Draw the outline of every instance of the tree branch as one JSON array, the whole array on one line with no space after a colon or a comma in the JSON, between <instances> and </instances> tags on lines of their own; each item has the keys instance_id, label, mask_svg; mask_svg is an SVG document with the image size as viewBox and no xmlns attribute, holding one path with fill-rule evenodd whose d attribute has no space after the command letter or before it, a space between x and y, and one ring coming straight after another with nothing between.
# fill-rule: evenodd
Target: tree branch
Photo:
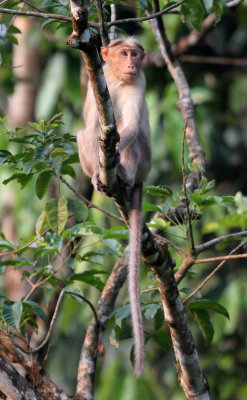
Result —
<instances>
[{"instance_id":1,"label":"tree branch","mask_svg":"<svg viewBox=\"0 0 247 400\"><path fill-rule=\"evenodd\" d=\"M99 31L101 38L102 46L107 47L109 41L108 38L107 29L105 25L103 13L102 6L102 0L96 0L96 5L98 17L99 23Z\"/></svg>"},{"instance_id":2,"label":"tree branch","mask_svg":"<svg viewBox=\"0 0 247 400\"><path fill-rule=\"evenodd\" d=\"M60 180L75 194L78 198L85 202L88 206L88 208L94 208L100 211L106 215L117 220L121 222L123 222L123 219L117 215L106 210L101 207L94 204L90 201L84 196L76 190L61 176L60 175ZM1 252L0 254L1 256Z\"/></svg>"},{"instance_id":3,"label":"tree branch","mask_svg":"<svg viewBox=\"0 0 247 400\"><path fill-rule=\"evenodd\" d=\"M191 332L178 290L173 270L170 268L162 268L162 270L155 269L154 272L158 282L159 290L161 294L165 318L168 324L175 354L179 379L180 384L187 398L200 399L210 399L209 394L208 385L202 370ZM178 89L180 101L180 107L186 126L186 131L190 152L190 157L193 163L200 158L204 168L204 155L200 146L195 125L193 104L190 95L190 91L184 74L172 52L171 47L166 35L162 19L158 16L157 20L152 20L151 25L162 54ZM187 178L186 190L192 191L197 185L197 181L189 182ZM159 0L153 1L155 11L159 10ZM192 140L196 143L195 145Z\"/></svg>"},{"instance_id":4,"label":"tree branch","mask_svg":"<svg viewBox=\"0 0 247 400\"><path fill-rule=\"evenodd\" d=\"M20 15L37 17L42 18L51 18L59 20L66 22L71 22L71 17L66 16L57 14L47 13L32 11L17 10L13 9L0 8L0 13L5 13L13 15Z\"/></svg>"},{"instance_id":5,"label":"tree branch","mask_svg":"<svg viewBox=\"0 0 247 400\"><path fill-rule=\"evenodd\" d=\"M229 259L229 256L216 257L212 258L200 259L198 260L196 259L197 255L205 251L219 243L225 240L228 240L236 238L237 239L243 237L247 237L247 231L243 231L245 232L239 232L222 236L211 240L201 245L195 247L193 254L189 254L189 253L183 256L182 255L183 260L182 264L175 274L175 277L178 284L184 277L189 269L195 264L207 262L210 262ZM241 255L241 257L237 257L235 256L232 258L246 258Z\"/></svg>"},{"instance_id":6,"label":"tree branch","mask_svg":"<svg viewBox=\"0 0 247 400\"><path fill-rule=\"evenodd\" d=\"M226 235L219 237L216 238L204 243L201 245L195 247L195 251L194 254L197 255L206 250L225 240L229 240L235 238L247 237L247 231L240 231L242 232L238 232Z\"/></svg>"},{"instance_id":7,"label":"tree branch","mask_svg":"<svg viewBox=\"0 0 247 400\"><path fill-rule=\"evenodd\" d=\"M227 259L225 259L210 273L192 293L185 299L183 301L184 304L188 302L198 291L202 289L202 287L206 285L206 284L215 274L226 262L229 259L230 255L239 250L244 244L245 243L241 243L233 249Z\"/></svg>"},{"instance_id":8,"label":"tree branch","mask_svg":"<svg viewBox=\"0 0 247 400\"><path fill-rule=\"evenodd\" d=\"M3 8L0 8L0 13L4 13L12 15L16 15L31 16L39 18L51 18L56 20L60 20L62 22L72 22L72 18L64 15L49 13L38 12L32 11L19 10ZM90 21L88 24L89 26L93 28L98 29L99 25L100 24L96 23Z\"/></svg>"},{"instance_id":9,"label":"tree branch","mask_svg":"<svg viewBox=\"0 0 247 400\"><path fill-rule=\"evenodd\" d=\"M109 22L105 25L109 28L113 25L117 25L126 23L142 22L150 20L157 18L157 17L170 12L181 5L187 1L188 0L180 0L180 1L169 6L159 11L152 14L148 15L144 17L134 18L128 18Z\"/></svg>"},{"instance_id":10,"label":"tree branch","mask_svg":"<svg viewBox=\"0 0 247 400\"><path fill-rule=\"evenodd\" d=\"M97 355L99 348L99 333L96 324L95 319L93 319L88 327L81 353L78 371L78 375L77 394L85 400L93 400L94 384L94 379L96 367ZM104 330L105 327L110 315L114 308L115 302L119 292L127 277L127 263L122 260L116 263L105 285L104 289L98 302L98 306L96 311L100 322L101 330Z\"/></svg>"},{"instance_id":11,"label":"tree branch","mask_svg":"<svg viewBox=\"0 0 247 400\"><path fill-rule=\"evenodd\" d=\"M198 396L203 395L205 400L208 399L208 393L196 350L194 346L191 333L186 318L186 314L179 296L173 272L174 263L167 249L167 245L162 244L155 241L153 236L147 226L143 224L142 239L142 251L145 263L153 269L159 283L159 287L165 311L165 316L171 331L179 365L179 376L181 370L181 384L186 394ZM78 1L74 3L77 5L78 9L73 15L73 7L71 6L73 29L74 30L68 41L71 47L80 49L84 58L96 100L97 107L99 115L99 119L101 134L100 150L103 156L100 160L100 170L104 165L108 165L108 173L113 163L108 160L114 152L115 141L114 136L115 132L113 111L112 106L108 98L109 94L106 90L105 81L102 74L102 69L99 63L98 56L94 40L87 26L85 13L83 10L83 1ZM128 225L128 194L124 186L114 185L115 174L110 176L114 179L108 179L107 173L99 176L103 184L110 182L111 194L127 225ZM93 386L94 374L94 367L96 360L96 355L94 356L93 365L87 357L88 353L88 341L86 341L86 357L81 355L80 369L78 376L78 394L86 395L79 389L84 387L82 382L85 378L85 373L91 375L87 377ZM88 339L90 345L92 341L95 343L95 332L90 328ZM104 140L104 127L110 126L106 135L107 140ZM192 388L190 384L190 380L194 383ZM182 339L181 332L186 334ZM92 357L92 352L90 351L88 356ZM111 143L111 135L113 135L113 139ZM103 106L101 103L102 99L104 102ZM93 389L87 392L91 393Z\"/></svg>"},{"instance_id":12,"label":"tree branch","mask_svg":"<svg viewBox=\"0 0 247 400\"><path fill-rule=\"evenodd\" d=\"M173 79L178 91L179 99L178 106L181 112L184 122L187 120L187 124L186 135L189 148L189 156L192 163L200 165L202 174L204 174L206 165L203 151L200 144L194 115L194 105L191 97L190 90L187 80L179 63L172 51L171 46L167 37L162 19L160 18L157 20L152 20L151 23L152 29L159 46L162 55L167 65L169 71ZM190 173L186 181L186 187L189 192L193 192L198 185L199 171L198 174L194 173Z\"/></svg>"},{"instance_id":13,"label":"tree branch","mask_svg":"<svg viewBox=\"0 0 247 400\"><path fill-rule=\"evenodd\" d=\"M6 361L4 357L0 354L0 397L3 399L19 399L26 398L34 400L46 400L37 390L33 388L32 384L29 384L27 380L19 374L13 366Z\"/></svg>"}]
</instances>

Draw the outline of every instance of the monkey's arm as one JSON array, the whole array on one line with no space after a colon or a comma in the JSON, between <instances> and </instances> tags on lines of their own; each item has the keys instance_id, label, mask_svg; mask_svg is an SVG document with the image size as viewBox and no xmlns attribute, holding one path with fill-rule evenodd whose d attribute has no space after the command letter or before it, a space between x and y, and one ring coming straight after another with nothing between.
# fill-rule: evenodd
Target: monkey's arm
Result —
<instances>
[{"instance_id":1,"label":"monkey's arm","mask_svg":"<svg viewBox=\"0 0 247 400\"><path fill-rule=\"evenodd\" d=\"M83 116L85 124L85 128L87 129L90 127L95 128L95 136L97 136L98 132L97 128L99 127L98 117L98 113L95 99L91 85L89 81L87 93L84 106L83 112Z\"/></svg>"}]
</instances>

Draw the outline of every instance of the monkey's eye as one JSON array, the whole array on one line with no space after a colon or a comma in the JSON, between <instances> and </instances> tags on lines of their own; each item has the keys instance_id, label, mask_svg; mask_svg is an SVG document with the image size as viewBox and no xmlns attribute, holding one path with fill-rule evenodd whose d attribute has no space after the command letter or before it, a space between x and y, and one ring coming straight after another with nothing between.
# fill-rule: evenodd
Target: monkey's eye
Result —
<instances>
[{"instance_id":1,"label":"monkey's eye","mask_svg":"<svg viewBox=\"0 0 247 400\"><path fill-rule=\"evenodd\" d=\"M132 57L135 57L139 54L135 51L132 51L131 54Z\"/></svg>"},{"instance_id":2,"label":"monkey's eye","mask_svg":"<svg viewBox=\"0 0 247 400\"><path fill-rule=\"evenodd\" d=\"M124 50L122 50L120 54L125 57L127 56L127 52Z\"/></svg>"}]
</instances>

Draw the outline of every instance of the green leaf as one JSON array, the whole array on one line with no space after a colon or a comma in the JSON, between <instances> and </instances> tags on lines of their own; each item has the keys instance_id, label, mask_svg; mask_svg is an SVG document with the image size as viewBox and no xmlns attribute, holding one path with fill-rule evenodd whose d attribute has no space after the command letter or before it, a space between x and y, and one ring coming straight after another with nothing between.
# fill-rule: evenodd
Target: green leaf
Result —
<instances>
[{"instance_id":1,"label":"green leaf","mask_svg":"<svg viewBox=\"0 0 247 400\"><path fill-rule=\"evenodd\" d=\"M225 0L213 0L213 4L212 11L215 13L216 17L216 25L221 19L221 18L227 9Z\"/></svg>"},{"instance_id":2,"label":"green leaf","mask_svg":"<svg viewBox=\"0 0 247 400\"><path fill-rule=\"evenodd\" d=\"M66 224L68 216L67 201L67 199L63 196L58 199L52 199L47 202L45 206L45 210L47 215L48 222L52 230L58 235L60 235Z\"/></svg>"},{"instance_id":3,"label":"green leaf","mask_svg":"<svg viewBox=\"0 0 247 400\"><path fill-rule=\"evenodd\" d=\"M125 227L121 226L118 226L111 228L106 231L105 232L102 236L102 239L123 239L128 240L129 236L129 232Z\"/></svg>"},{"instance_id":4,"label":"green leaf","mask_svg":"<svg viewBox=\"0 0 247 400\"><path fill-rule=\"evenodd\" d=\"M62 165L61 169L61 173L65 175L68 175L75 179L76 178L76 174L74 168L70 165L68 165L64 162Z\"/></svg>"},{"instance_id":5,"label":"green leaf","mask_svg":"<svg viewBox=\"0 0 247 400\"><path fill-rule=\"evenodd\" d=\"M211 190L215 185L215 180L209 181L207 181L207 180L203 175L201 179L202 184L202 188L201 189L203 194L204 194Z\"/></svg>"},{"instance_id":6,"label":"green leaf","mask_svg":"<svg viewBox=\"0 0 247 400\"><path fill-rule=\"evenodd\" d=\"M144 311L144 315L146 319L150 320L154 319L154 318L156 314L160 308L160 305L158 304L150 304L142 307L143 311Z\"/></svg>"},{"instance_id":7,"label":"green leaf","mask_svg":"<svg viewBox=\"0 0 247 400\"><path fill-rule=\"evenodd\" d=\"M35 190L37 197L41 200L45 194L47 190L48 186L52 176L52 171L48 170L46 171L45 171L40 174L39 175L36 181Z\"/></svg>"},{"instance_id":8,"label":"green leaf","mask_svg":"<svg viewBox=\"0 0 247 400\"><path fill-rule=\"evenodd\" d=\"M155 331L158 331L162 326L164 322L164 316L163 312L160 307L160 309L157 312L155 316L154 323L154 327Z\"/></svg>"},{"instance_id":9,"label":"green leaf","mask_svg":"<svg viewBox=\"0 0 247 400\"><path fill-rule=\"evenodd\" d=\"M148 7L148 3L147 0L141 0L137 1L140 3L140 10L142 11L146 11Z\"/></svg>"},{"instance_id":10,"label":"green leaf","mask_svg":"<svg viewBox=\"0 0 247 400\"><path fill-rule=\"evenodd\" d=\"M171 197L173 193L171 189L167 186L146 186L144 189L147 193L159 198L163 200L165 200L169 197Z\"/></svg>"},{"instance_id":11,"label":"green leaf","mask_svg":"<svg viewBox=\"0 0 247 400\"><path fill-rule=\"evenodd\" d=\"M31 301L25 301L23 302L24 310L24 317L30 316L34 314L39 316L43 321L46 321L46 315L44 311L41 307L40 305L35 302Z\"/></svg>"},{"instance_id":12,"label":"green leaf","mask_svg":"<svg viewBox=\"0 0 247 400\"><path fill-rule=\"evenodd\" d=\"M26 173L24 174L29 174L37 162L37 160L31 160L26 162L25 162L23 166L23 171Z\"/></svg>"},{"instance_id":13,"label":"green leaf","mask_svg":"<svg viewBox=\"0 0 247 400\"><path fill-rule=\"evenodd\" d=\"M56 22L56 23L58 22L57 19L51 18L46 19L42 24L41 27L42 31L44 28L45 27L49 24Z\"/></svg>"},{"instance_id":14,"label":"green leaf","mask_svg":"<svg viewBox=\"0 0 247 400\"><path fill-rule=\"evenodd\" d=\"M8 151L6 150L0 150L0 165L1 165L7 160L9 160L7 159L13 155Z\"/></svg>"},{"instance_id":15,"label":"green leaf","mask_svg":"<svg viewBox=\"0 0 247 400\"><path fill-rule=\"evenodd\" d=\"M210 344L212 341L214 333L214 329L210 319L210 315L207 310L203 309L194 309L193 311L191 310L193 318L197 323L207 343Z\"/></svg>"},{"instance_id":16,"label":"green leaf","mask_svg":"<svg viewBox=\"0 0 247 400\"><path fill-rule=\"evenodd\" d=\"M80 273L76 274L72 274L70 277L69 282L70 283L74 281L81 281L89 284L93 286L99 290L100 291L102 291L104 287L104 284L97 275L100 274L104 274L104 271L90 270Z\"/></svg>"},{"instance_id":17,"label":"green leaf","mask_svg":"<svg viewBox=\"0 0 247 400\"><path fill-rule=\"evenodd\" d=\"M85 202L77 198L69 198L68 201L68 208L69 212L73 213L73 214L77 220L78 221L86 221L89 211L87 206Z\"/></svg>"},{"instance_id":18,"label":"green leaf","mask_svg":"<svg viewBox=\"0 0 247 400\"><path fill-rule=\"evenodd\" d=\"M5 322L10 326L15 329L18 329L20 322L23 309L22 303L23 302L19 301L17 302L16 302L11 305L4 303L2 313L2 317L4 321Z\"/></svg>"},{"instance_id":19,"label":"green leaf","mask_svg":"<svg viewBox=\"0 0 247 400\"><path fill-rule=\"evenodd\" d=\"M44 132L43 131L43 126L41 126L41 124L43 125L42 121L38 122L40 123L32 122L27 122L29 123L27 124L36 130L40 133ZM43 133L42 135L39 136L43 137Z\"/></svg>"},{"instance_id":20,"label":"green leaf","mask_svg":"<svg viewBox=\"0 0 247 400\"><path fill-rule=\"evenodd\" d=\"M170 347L170 336L168 332L166 331L160 331L151 336L154 341L166 352L168 352Z\"/></svg>"},{"instance_id":21,"label":"green leaf","mask_svg":"<svg viewBox=\"0 0 247 400\"><path fill-rule=\"evenodd\" d=\"M209 300L202 299L195 302L189 304L187 308L189 310L195 310L202 309L218 313L225 316L225 317L229 319L229 315L227 310L221 305L213 301Z\"/></svg>"},{"instance_id":22,"label":"green leaf","mask_svg":"<svg viewBox=\"0 0 247 400\"><path fill-rule=\"evenodd\" d=\"M208 14L212 12L213 0L202 0L203 3L206 11L207 11Z\"/></svg>"},{"instance_id":23,"label":"green leaf","mask_svg":"<svg viewBox=\"0 0 247 400\"><path fill-rule=\"evenodd\" d=\"M98 249L90 251L89 251L80 256L80 260L82 261L86 261L102 265L104 260L103 255L110 255L110 252L104 249Z\"/></svg>"},{"instance_id":24,"label":"green leaf","mask_svg":"<svg viewBox=\"0 0 247 400\"><path fill-rule=\"evenodd\" d=\"M60 174L62 166L63 158L61 156L57 156L57 157L52 158L52 166L54 170L56 176L58 177Z\"/></svg>"},{"instance_id":25,"label":"green leaf","mask_svg":"<svg viewBox=\"0 0 247 400\"><path fill-rule=\"evenodd\" d=\"M16 179L21 185L21 188L24 188L29 181L30 181L32 177L31 175L27 175L23 173L17 173L15 174L14 174L9 178L3 181L2 183L5 185L11 181Z\"/></svg>"},{"instance_id":26,"label":"green leaf","mask_svg":"<svg viewBox=\"0 0 247 400\"><path fill-rule=\"evenodd\" d=\"M202 208L217 204L220 202L221 202L221 198L216 196L208 196L202 195L198 192L194 192L188 196L191 201L195 204L201 208Z\"/></svg>"},{"instance_id":27,"label":"green leaf","mask_svg":"<svg viewBox=\"0 0 247 400\"><path fill-rule=\"evenodd\" d=\"M7 33L6 36L6 38L12 42L13 43L17 45L18 45L18 40L14 35Z\"/></svg>"},{"instance_id":28,"label":"green leaf","mask_svg":"<svg viewBox=\"0 0 247 400\"><path fill-rule=\"evenodd\" d=\"M13 25L9 27L8 28L8 32L11 33L16 34L17 33L21 33L20 29Z\"/></svg>"},{"instance_id":29,"label":"green leaf","mask_svg":"<svg viewBox=\"0 0 247 400\"><path fill-rule=\"evenodd\" d=\"M145 202L142 204L142 208L144 212L149 211L156 211L154 212L159 211L157 212L162 211L162 207L161 207L158 205L147 202Z\"/></svg>"},{"instance_id":30,"label":"green leaf","mask_svg":"<svg viewBox=\"0 0 247 400\"><path fill-rule=\"evenodd\" d=\"M166 222L161 218L156 218L152 219L151 223L146 224L150 227L156 228L164 232L166 232L170 226L170 222Z\"/></svg>"},{"instance_id":31,"label":"green leaf","mask_svg":"<svg viewBox=\"0 0 247 400\"><path fill-rule=\"evenodd\" d=\"M122 325L123 320L124 320L130 316L130 305L127 305L117 309L113 314L115 317L115 322L117 326L121 327Z\"/></svg>"},{"instance_id":32,"label":"green leaf","mask_svg":"<svg viewBox=\"0 0 247 400\"><path fill-rule=\"evenodd\" d=\"M13 245L10 241L6 240L0 240L0 249L7 249L11 251L15 250L14 249L14 246Z\"/></svg>"},{"instance_id":33,"label":"green leaf","mask_svg":"<svg viewBox=\"0 0 247 400\"><path fill-rule=\"evenodd\" d=\"M226 203L235 201L234 200L234 197L232 196L228 196L230 195L226 196L222 196L222 198L221 196L222 202Z\"/></svg>"},{"instance_id":34,"label":"green leaf","mask_svg":"<svg viewBox=\"0 0 247 400\"><path fill-rule=\"evenodd\" d=\"M110 251L113 254L118 256L119 257L124 257L123 250L122 252L123 248L122 246L117 240L113 239L105 239L101 241L105 244L105 245Z\"/></svg>"},{"instance_id":35,"label":"green leaf","mask_svg":"<svg viewBox=\"0 0 247 400\"><path fill-rule=\"evenodd\" d=\"M44 210L40 215L36 223L36 235L40 235L42 233L43 227L47 220L47 216Z\"/></svg>"},{"instance_id":36,"label":"green leaf","mask_svg":"<svg viewBox=\"0 0 247 400\"><path fill-rule=\"evenodd\" d=\"M202 5L200 0L187 0L181 7L181 14L182 20L192 25L192 27L198 31L201 31L201 28L204 15L204 9Z\"/></svg>"}]
</instances>

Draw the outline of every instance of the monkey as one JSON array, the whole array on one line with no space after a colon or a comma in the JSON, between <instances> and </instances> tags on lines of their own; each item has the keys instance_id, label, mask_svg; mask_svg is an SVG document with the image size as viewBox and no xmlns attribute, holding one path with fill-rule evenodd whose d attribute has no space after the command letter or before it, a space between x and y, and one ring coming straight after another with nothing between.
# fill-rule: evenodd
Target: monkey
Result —
<instances>
[{"instance_id":1,"label":"monkey","mask_svg":"<svg viewBox=\"0 0 247 400\"><path fill-rule=\"evenodd\" d=\"M139 376L143 373L144 353L144 335L140 299L139 268L141 251L142 218L141 214L142 204L142 184L151 169L151 157L150 130L147 107L145 99L146 82L142 67L142 62L145 55L144 49L136 37L121 37L111 41L107 47L101 47L102 58L105 63L103 69L113 107L117 127L120 137L119 148L120 160L116 167L117 176L130 190L129 223L130 236L129 243L129 267L129 285L130 305L134 338L135 374ZM99 132L99 120L95 101L91 84L89 83L83 112L85 124L85 129L78 132L77 138L80 162L83 170L92 180L94 187L99 167L99 145L97 139Z\"/></svg>"}]
</instances>

